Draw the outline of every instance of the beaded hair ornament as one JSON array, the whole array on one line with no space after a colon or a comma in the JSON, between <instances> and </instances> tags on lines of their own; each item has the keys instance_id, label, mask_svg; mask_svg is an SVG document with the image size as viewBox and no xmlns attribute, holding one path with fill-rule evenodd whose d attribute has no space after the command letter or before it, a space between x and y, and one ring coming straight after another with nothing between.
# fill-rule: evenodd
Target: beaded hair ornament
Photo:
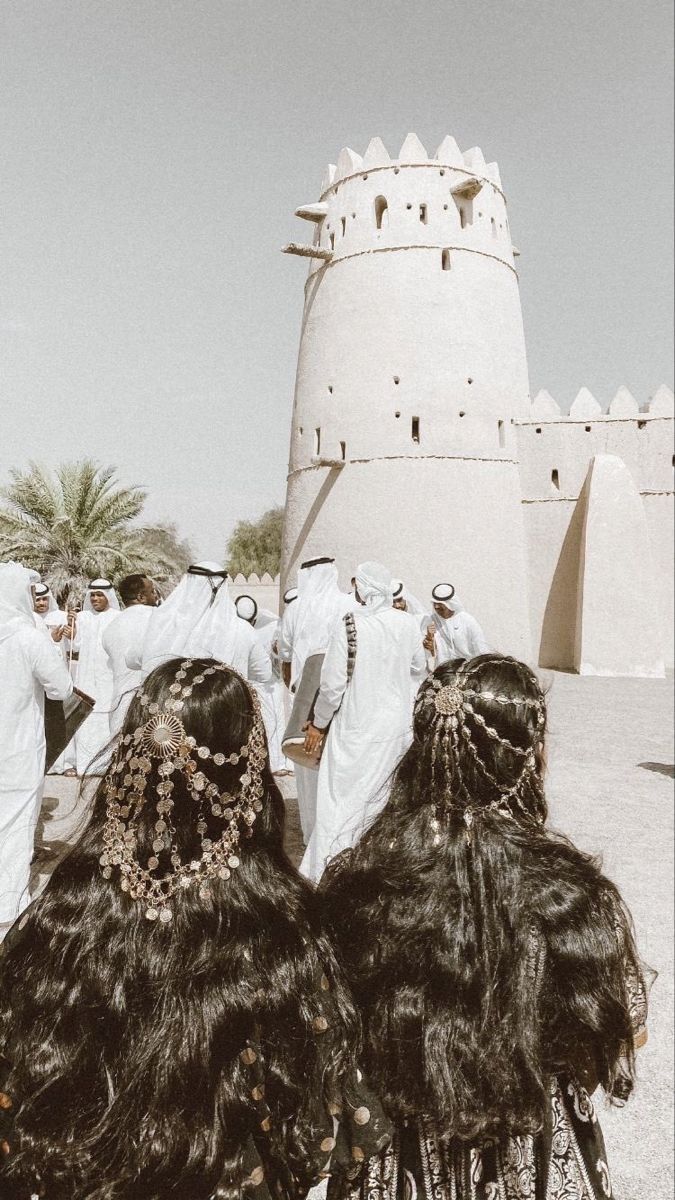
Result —
<instances>
[{"instance_id":1,"label":"beaded hair ornament","mask_svg":"<svg viewBox=\"0 0 675 1200\"><path fill-rule=\"evenodd\" d=\"M242 835L250 837L265 792L262 776L267 756L266 740L258 697L237 672L222 664L210 665L188 678L193 662L185 659L181 664L169 689L170 697L162 707L142 691L138 699L147 717L145 723L122 737L104 784L107 802L103 841L104 849L100 859L103 876L109 880L118 868L122 890L145 905L146 919L168 924L173 918L171 900L177 891L197 884L201 898L209 898L209 880L227 880L240 863L237 852ZM220 671L234 675L244 684L253 704L253 723L246 743L234 754L214 753L187 733L180 715L187 697L209 677ZM178 849L172 815L175 772L180 772L195 806L196 828L201 847L200 857L184 862ZM152 786L153 799L157 795L152 852L144 866L140 861L137 837L139 817L146 804L154 802L148 796L148 779L155 766L159 781ZM217 767L244 763L236 792L223 791L200 769L210 761ZM222 825L222 832L216 841L208 836L207 807L211 819Z\"/></svg>"},{"instance_id":2,"label":"beaded hair ornament","mask_svg":"<svg viewBox=\"0 0 675 1200\"><path fill-rule=\"evenodd\" d=\"M489 811L498 811L509 817L514 816L514 809L528 819L538 819L524 801L524 788L538 778L536 748L543 735L545 723L545 701L541 693L535 698L507 696L471 687L472 667L468 664L458 671L452 683L444 685L434 676L418 694L414 712L431 717L434 732L431 751L432 777L443 767L447 778L453 778L453 791L465 804L445 803L443 807L461 812L469 836L476 815ZM475 699L485 700L504 707L522 705L535 710L535 731L530 745L523 749L495 730L475 707ZM496 777L483 760L472 736L470 720L480 727L488 738L505 748L521 765L515 781L507 785ZM498 794L488 805L472 803L473 796L464 782L461 771L461 751L463 747L469 753L478 771L492 786ZM439 829L438 820L434 818L434 830ZM441 840L437 832L434 840Z\"/></svg>"}]
</instances>

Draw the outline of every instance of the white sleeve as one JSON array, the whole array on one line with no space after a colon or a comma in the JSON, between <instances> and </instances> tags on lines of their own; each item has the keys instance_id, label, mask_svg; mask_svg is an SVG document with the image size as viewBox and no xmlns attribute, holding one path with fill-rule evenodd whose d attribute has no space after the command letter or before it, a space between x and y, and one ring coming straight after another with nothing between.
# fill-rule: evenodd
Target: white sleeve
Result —
<instances>
[{"instance_id":1,"label":"white sleeve","mask_svg":"<svg viewBox=\"0 0 675 1200\"><path fill-rule=\"evenodd\" d=\"M256 638L253 635L249 650L248 669L248 677L250 681L263 684L272 682L273 677L271 659L269 654Z\"/></svg>"},{"instance_id":2,"label":"white sleeve","mask_svg":"<svg viewBox=\"0 0 675 1200\"><path fill-rule=\"evenodd\" d=\"M322 667L321 679L319 695L316 701L314 723L317 728L323 729L327 727L339 707L348 683L347 669L348 657L347 632L344 620L340 620L332 632Z\"/></svg>"},{"instance_id":3,"label":"white sleeve","mask_svg":"<svg viewBox=\"0 0 675 1200\"><path fill-rule=\"evenodd\" d=\"M278 639L278 657L280 661L291 662L292 658L295 620L295 609L298 602L296 599L289 605L285 609L281 622Z\"/></svg>"},{"instance_id":4,"label":"white sleeve","mask_svg":"<svg viewBox=\"0 0 675 1200\"><path fill-rule=\"evenodd\" d=\"M423 645L422 637L418 635L416 639L416 643L414 649L411 664L411 674L416 677L426 674L427 670L427 655Z\"/></svg>"},{"instance_id":5,"label":"white sleeve","mask_svg":"<svg viewBox=\"0 0 675 1200\"><path fill-rule=\"evenodd\" d=\"M39 681L49 699L60 701L67 699L73 691L73 683L62 654L50 638L46 638L36 630L36 637L31 639L29 651L30 664L35 678Z\"/></svg>"},{"instance_id":6,"label":"white sleeve","mask_svg":"<svg viewBox=\"0 0 675 1200\"><path fill-rule=\"evenodd\" d=\"M76 616L75 636L72 642L72 647L74 651L79 652L82 646L82 638L87 628L91 624L92 614L88 612L79 611Z\"/></svg>"},{"instance_id":7,"label":"white sleeve","mask_svg":"<svg viewBox=\"0 0 675 1200\"><path fill-rule=\"evenodd\" d=\"M473 657L489 652L490 648L486 640L483 632L477 620L467 613L468 639L472 658Z\"/></svg>"}]
</instances>

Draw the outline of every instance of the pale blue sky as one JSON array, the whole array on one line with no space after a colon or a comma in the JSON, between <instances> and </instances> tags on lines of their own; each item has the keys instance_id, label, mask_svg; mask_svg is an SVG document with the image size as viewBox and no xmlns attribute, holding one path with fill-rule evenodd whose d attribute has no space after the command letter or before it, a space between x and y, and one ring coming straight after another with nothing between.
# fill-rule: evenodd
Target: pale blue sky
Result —
<instances>
[{"instance_id":1,"label":"pale blue sky","mask_svg":"<svg viewBox=\"0 0 675 1200\"><path fill-rule=\"evenodd\" d=\"M671 5L666 0L466 1L343 0L282 3L209 0L0 0L2 169L0 312L0 481L32 457L48 464L87 454L118 467L122 481L150 487L150 516L176 520L200 555L222 555L228 532L239 517L252 518L283 498L305 263L279 254L281 245L306 233L292 213L298 204L316 199L325 165L346 144L362 152L371 136L380 134L393 154L413 129L432 153L446 132L500 163L519 260L532 392L546 386L565 407L584 384L605 404L624 382L642 403L664 381L672 386Z\"/></svg>"}]
</instances>

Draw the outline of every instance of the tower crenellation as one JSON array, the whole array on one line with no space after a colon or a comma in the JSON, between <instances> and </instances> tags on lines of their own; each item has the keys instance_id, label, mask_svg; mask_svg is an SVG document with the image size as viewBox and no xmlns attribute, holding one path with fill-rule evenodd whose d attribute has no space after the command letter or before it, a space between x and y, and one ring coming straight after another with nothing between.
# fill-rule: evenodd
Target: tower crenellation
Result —
<instances>
[{"instance_id":1,"label":"tower crenellation","mask_svg":"<svg viewBox=\"0 0 675 1200\"><path fill-rule=\"evenodd\" d=\"M482 150L473 147L462 155L454 139L446 136L432 159L414 133L409 135L393 160L379 137L371 141L363 157L347 147L341 151L335 166L329 165L321 189L320 204L326 207L313 244L341 259L357 253L385 251L404 244L434 250L442 268L442 256L446 250L445 269L450 269L452 249L460 253L472 250L493 256L514 268L514 258L499 171L496 163L486 165ZM322 269L319 260L311 270ZM297 214L305 215L306 205Z\"/></svg>"}]
</instances>

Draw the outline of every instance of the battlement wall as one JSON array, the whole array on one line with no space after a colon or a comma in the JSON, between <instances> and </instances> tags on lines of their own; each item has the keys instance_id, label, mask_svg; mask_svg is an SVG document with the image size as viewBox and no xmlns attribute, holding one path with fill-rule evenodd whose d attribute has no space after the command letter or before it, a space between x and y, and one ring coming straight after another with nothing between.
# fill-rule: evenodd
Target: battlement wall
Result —
<instances>
[{"instance_id":1,"label":"battlement wall","mask_svg":"<svg viewBox=\"0 0 675 1200\"><path fill-rule=\"evenodd\" d=\"M582 389L575 400L568 415L563 415L549 393L539 393L532 405L530 416L515 422L523 501L527 503L545 503L577 499L585 478L590 458L599 453L609 453L621 457L631 472L639 491L644 494L673 494L673 393L663 386L641 409L626 388L620 388L604 413L599 403L587 389Z\"/></svg>"},{"instance_id":2,"label":"battlement wall","mask_svg":"<svg viewBox=\"0 0 675 1200\"><path fill-rule=\"evenodd\" d=\"M528 559L530 610L536 654L541 665L571 668L574 657L574 601L577 585L579 524L574 515L591 459L598 454L613 454L624 461L641 495L648 526L665 663L673 663L673 582L672 565L674 478L674 446L673 393L664 386L641 407L626 388L620 388L605 411L588 389L582 389L566 416L547 392L537 394L528 417L514 422L520 465L521 490ZM619 527L623 515L617 511L616 518Z\"/></svg>"}]
</instances>

